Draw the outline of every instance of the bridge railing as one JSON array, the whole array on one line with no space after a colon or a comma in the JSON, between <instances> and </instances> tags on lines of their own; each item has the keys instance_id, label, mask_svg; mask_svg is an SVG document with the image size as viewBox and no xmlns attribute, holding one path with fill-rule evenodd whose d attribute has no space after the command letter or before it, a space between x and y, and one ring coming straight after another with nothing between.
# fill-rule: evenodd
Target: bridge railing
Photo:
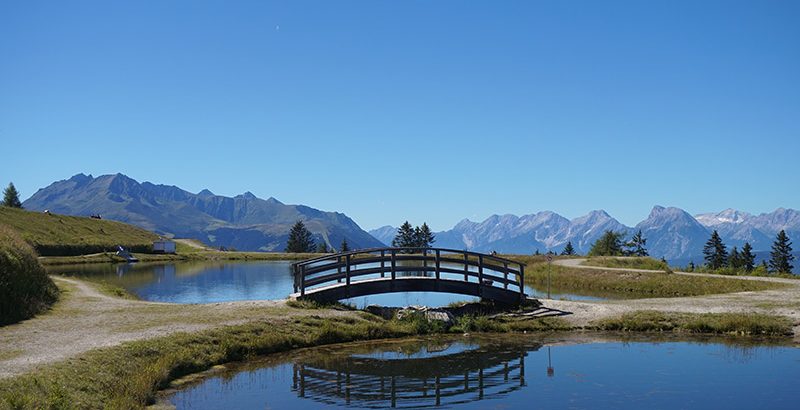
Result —
<instances>
[{"instance_id":1,"label":"bridge railing","mask_svg":"<svg viewBox=\"0 0 800 410\"><path fill-rule=\"evenodd\" d=\"M328 255L293 264L294 281L294 291L303 297L308 290L338 284L343 284L348 287L353 283L379 278L388 278L393 281L413 276L431 278L437 280L456 280L475 283L482 289L486 287L496 287L519 292L521 299L525 299L524 286L524 263L497 256L468 251L440 248L394 248L388 247L365 249Z\"/></svg>"}]
</instances>

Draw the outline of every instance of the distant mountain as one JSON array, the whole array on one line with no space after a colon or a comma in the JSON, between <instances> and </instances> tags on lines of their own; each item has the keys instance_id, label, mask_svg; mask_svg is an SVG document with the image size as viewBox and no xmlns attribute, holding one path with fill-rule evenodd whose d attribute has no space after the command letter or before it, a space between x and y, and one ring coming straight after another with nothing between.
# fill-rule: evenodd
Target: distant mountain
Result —
<instances>
[{"instance_id":1,"label":"distant mountain","mask_svg":"<svg viewBox=\"0 0 800 410\"><path fill-rule=\"evenodd\" d=\"M795 248L800 248L800 212L781 208L771 213L754 216L747 213L730 209L717 213L700 214L694 217L679 208L655 206L647 218L632 228L621 223L602 210L593 211L584 216L569 220L551 211L547 211L521 216L509 215L492 215L480 223L464 219L449 230L436 233L436 246L441 247L489 252L493 250L504 253L527 253L551 250L560 252L570 240L578 253L586 254L594 242L606 231L624 232L629 236L640 229L647 240L647 247L651 255L658 258L664 257L671 261L702 261L702 250L713 229L717 229L728 248L740 247L749 241L756 251L768 252L778 231L785 229L790 238L796 242ZM369 233L386 244L390 244L397 229L391 226L384 226Z\"/></svg>"},{"instance_id":2,"label":"distant mountain","mask_svg":"<svg viewBox=\"0 0 800 410\"><path fill-rule=\"evenodd\" d=\"M708 213L696 215L695 219L710 230L717 230L725 242L729 247L736 246L740 248L745 242L749 242L755 250L769 250L778 232L784 229L789 237L795 239L800 239L800 211L789 209L780 208L770 213L763 213L757 216L744 212L731 209L727 209L718 213Z\"/></svg>"},{"instance_id":3,"label":"distant mountain","mask_svg":"<svg viewBox=\"0 0 800 410\"><path fill-rule=\"evenodd\" d=\"M390 246L397 232L397 228L387 225L382 227L368 231L369 234L382 243L387 246Z\"/></svg>"},{"instance_id":4,"label":"distant mountain","mask_svg":"<svg viewBox=\"0 0 800 410\"><path fill-rule=\"evenodd\" d=\"M90 175L78 174L67 180L59 181L38 191L23 203L27 210L49 210L56 213L71 215L83 215L100 214L105 218L133 224L166 236L193 238L199 239L213 246L223 246L240 250L283 251L290 227L296 220L303 220L318 242L323 241L332 247L337 247L345 237L352 248L363 248L381 246L380 242L364 231L353 221L345 215L337 212L325 212L302 205L286 205L274 198L261 199L249 192L231 198L217 195L208 190L194 194L174 186L158 185L147 182L140 183L122 174L100 176L95 178Z\"/></svg>"},{"instance_id":5,"label":"distant mountain","mask_svg":"<svg viewBox=\"0 0 800 410\"><path fill-rule=\"evenodd\" d=\"M643 235L647 240L647 247L651 255L671 259L700 254L705 243L709 238L710 234L708 230L689 214L679 208L656 206L651 211L648 218L636 225L635 230L641 230Z\"/></svg>"},{"instance_id":6,"label":"distant mountain","mask_svg":"<svg viewBox=\"0 0 800 410\"><path fill-rule=\"evenodd\" d=\"M491 216L479 223L464 219L450 230L436 233L435 246L456 249L466 249L483 252L499 251L497 252L523 254L532 253L538 250L543 253L549 250L560 252L570 240L578 252L586 253L594 242L607 230L626 231L631 230L601 210L592 212L585 216L577 218L571 221L551 211L545 211L519 217L511 214ZM395 228L388 226L379 229L392 233L389 243L394 236ZM372 231L373 235L378 235L377 231Z\"/></svg>"}]
</instances>

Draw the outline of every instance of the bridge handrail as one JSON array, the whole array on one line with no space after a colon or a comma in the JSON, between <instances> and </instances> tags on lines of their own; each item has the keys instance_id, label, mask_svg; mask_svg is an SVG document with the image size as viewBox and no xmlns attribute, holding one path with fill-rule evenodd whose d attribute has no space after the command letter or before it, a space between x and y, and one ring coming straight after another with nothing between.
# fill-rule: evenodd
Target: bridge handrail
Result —
<instances>
[{"instance_id":1,"label":"bridge handrail","mask_svg":"<svg viewBox=\"0 0 800 410\"><path fill-rule=\"evenodd\" d=\"M341 253L327 255L291 264L295 278L295 291L304 296L308 288L330 282L340 283L344 280L344 286L349 290L351 278L380 273L382 278L386 274L391 274L391 282L397 279L396 272L412 271L435 273L435 281L446 280L439 277L441 273L460 275L464 276L463 282L471 283L467 277L477 277L481 295L484 287L493 287L495 283L500 283L505 290L510 285L518 287L520 298L524 300L524 271L525 263L492 255L469 251L444 248L410 247L386 247L355 250ZM396 261L422 261L424 266L397 266ZM380 263L380 267L374 267L351 269L351 267L370 263ZM456 269L446 266L441 266L442 262L452 264L463 264L464 269ZM371 255L372 257L359 259L352 256ZM314 266L312 265L328 261L334 262L323 265ZM471 271L469 267L477 267L477 272ZM452 258L454 254L459 255L459 259ZM477 261L471 260L470 257L476 257ZM329 271L333 273L317 275ZM491 273L500 273L500 277ZM388 267L385 262L392 262ZM429 261L434 265L428 266Z\"/></svg>"},{"instance_id":2,"label":"bridge handrail","mask_svg":"<svg viewBox=\"0 0 800 410\"><path fill-rule=\"evenodd\" d=\"M371 248L361 249L340 253L336 253L296 262L292 265L306 265L318 262L324 260L339 257L344 257L350 255L364 254L385 251L405 251L409 250L418 251L436 251L452 253L465 254L471 256L478 256L491 258L506 263L526 266L526 264L518 261L494 255L481 253L472 251L446 248L418 247L384 247L382 248Z\"/></svg>"}]
</instances>

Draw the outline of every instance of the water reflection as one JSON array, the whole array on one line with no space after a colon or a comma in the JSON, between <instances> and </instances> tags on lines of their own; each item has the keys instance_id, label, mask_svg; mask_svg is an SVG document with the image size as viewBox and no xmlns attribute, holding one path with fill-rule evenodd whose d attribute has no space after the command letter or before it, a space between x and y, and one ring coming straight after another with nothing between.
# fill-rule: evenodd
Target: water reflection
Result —
<instances>
[{"instance_id":1,"label":"water reflection","mask_svg":"<svg viewBox=\"0 0 800 410\"><path fill-rule=\"evenodd\" d=\"M456 342L454 350L452 345L437 346L428 344L419 345L415 351L403 358L387 358L383 355L364 356L356 353L312 356L293 363L292 389L299 397L331 405L343 403L349 406L365 408L422 408L438 406L448 406L491 398L498 398L525 386L525 358L529 351L537 351L540 346L515 347L504 349L493 349L478 345L467 346ZM442 355L434 354L438 349L453 350L457 352Z\"/></svg>"}]
</instances>

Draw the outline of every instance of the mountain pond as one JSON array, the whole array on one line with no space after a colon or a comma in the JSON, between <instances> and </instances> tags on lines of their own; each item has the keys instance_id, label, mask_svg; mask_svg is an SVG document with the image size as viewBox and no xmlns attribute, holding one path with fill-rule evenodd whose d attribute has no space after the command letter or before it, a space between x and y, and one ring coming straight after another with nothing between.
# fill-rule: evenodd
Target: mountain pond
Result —
<instances>
[{"instance_id":1,"label":"mountain pond","mask_svg":"<svg viewBox=\"0 0 800 410\"><path fill-rule=\"evenodd\" d=\"M445 336L333 345L294 351L227 366L226 370L210 371L174 390L161 391L161 402L181 409L252 408L441 408L464 409L558 408L637 409L723 408L728 409L796 409L800 394L800 349L779 345L737 345L729 339L663 339L594 335L516 335Z\"/></svg>"},{"instance_id":2,"label":"mountain pond","mask_svg":"<svg viewBox=\"0 0 800 410\"><path fill-rule=\"evenodd\" d=\"M271 300L284 299L293 292L294 279L291 270L292 261L191 261L185 262L117 264L91 264L54 266L48 267L48 272L103 282L122 288L143 300L176 303L209 303L252 300ZM411 292L365 296L342 301L360 308L373 304L392 306L424 305L434 307L461 301L473 301L477 299L469 296L429 292ZM551 288L551 298L573 300L602 300L610 297L605 294L599 294L557 292ZM547 289L536 288L526 285L528 295L535 297L546 297Z\"/></svg>"}]
</instances>

